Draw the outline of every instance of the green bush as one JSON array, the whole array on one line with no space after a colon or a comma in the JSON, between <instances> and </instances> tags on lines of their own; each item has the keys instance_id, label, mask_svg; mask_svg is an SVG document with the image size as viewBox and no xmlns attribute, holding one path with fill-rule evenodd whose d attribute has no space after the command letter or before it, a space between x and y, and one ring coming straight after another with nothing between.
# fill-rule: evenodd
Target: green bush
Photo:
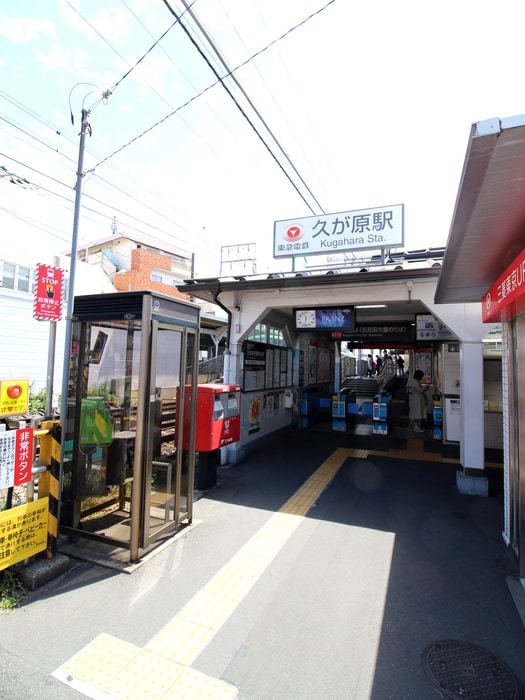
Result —
<instances>
[{"instance_id":1,"label":"green bush","mask_svg":"<svg viewBox=\"0 0 525 700\"><path fill-rule=\"evenodd\" d=\"M88 388L87 395L90 396L102 397L107 404L114 406L119 406L121 402L119 398L115 394L111 393L109 381L105 381Z\"/></svg>"},{"instance_id":2,"label":"green bush","mask_svg":"<svg viewBox=\"0 0 525 700\"><path fill-rule=\"evenodd\" d=\"M108 405L115 406L119 406L121 402L119 398L110 391L110 381L104 381L89 388L87 392L87 396L93 396L102 397ZM30 389L29 398L29 413L34 414L43 414L45 411L47 393L45 387L39 391L36 392ZM58 405L60 405L60 395L58 398Z\"/></svg>"},{"instance_id":3,"label":"green bush","mask_svg":"<svg viewBox=\"0 0 525 700\"><path fill-rule=\"evenodd\" d=\"M46 404L46 389L41 389L40 391L34 392L30 390L29 397L29 413L44 413Z\"/></svg>"},{"instance_id":4,"label":"green bush","mask_svg":"<svg viewBox=\"0 0 525 700\"><path fill-rule=\"evenodd\" d=\"M26 590L20 581L12 571L8 568L0 571L0 612L8 612L19 606L26 595Z\"/></svg>"}]
</instances>

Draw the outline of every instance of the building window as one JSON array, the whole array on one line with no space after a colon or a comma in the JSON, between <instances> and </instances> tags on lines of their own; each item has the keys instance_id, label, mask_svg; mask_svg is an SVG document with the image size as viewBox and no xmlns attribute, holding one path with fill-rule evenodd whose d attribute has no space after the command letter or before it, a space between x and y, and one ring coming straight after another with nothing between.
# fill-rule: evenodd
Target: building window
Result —
<instances>
[{"instance_id":1,"label":"building window","mask_svg":"<svg viewBox=\"0 0 525 700\"><path fill-rule=\"evenodd\" d=\"M18 274L17 287L19 291L26 292L30 292L30 280L31 272L29 268L19 267L18 270Z\"/></svg>"},{"instance_id":2,"label":"building window","mask_svg":"<svg viewBox=\"0 0 525 700\"><path fill-rule=\"evenodd\" d=\"M0 287L11 290L15 290L21 292L30 293L34 293L34 279L35 273L32 269L0 260Z\"/></svg>"},{"instance_id":3,"label":"building window","mask_svg":"<svg viewBox=\"0 0 525 700\"><path fill-rule=\"evenodd\" d=\"M3 263L2 284L3 288L8 289L15 290L15 265L11 263L5 262Z\"/></svg>"},{"instance_id":4,"label":"building window","mask_svg":"<svg viewBox=\"0 0 525 700\"><path fill-rule=\"evenodd\" d=\"M276 326L271 326L264 323L261 323L256 325L248 337L249 340L274 345L285 346L285 342L283 330Z\"/></svg>"},{"instance_id":5,"label":"building window","mask_svg":"<svg viewBox=\"0 0 525 700\"><path fill-rule=\"evenodd\" d=\"M162 278L160 275L152 274L151 275L151 281L155 282L162 283Z\"/></svg>"}]
</instances>

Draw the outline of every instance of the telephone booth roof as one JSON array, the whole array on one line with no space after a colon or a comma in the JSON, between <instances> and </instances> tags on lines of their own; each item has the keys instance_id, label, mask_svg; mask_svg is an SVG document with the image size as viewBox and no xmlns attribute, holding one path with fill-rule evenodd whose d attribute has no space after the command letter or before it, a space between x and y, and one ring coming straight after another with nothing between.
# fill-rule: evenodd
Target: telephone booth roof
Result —
<instances>
[{"instance_id":1,"label":"telephone booth roof","mask_svg":"<svg viewBox=\"0 0 525 700\"><path fill-rule=\"evenodd\" d=\"M148 290L77 296L74 301L73 316L76 321L140 320L143 315L146 303L150 305L152 317L158 320L165 318L169 320L177 319L192 324L199 325L200 315L200 307L190 302Z\"/></svg>"}]
</instances>

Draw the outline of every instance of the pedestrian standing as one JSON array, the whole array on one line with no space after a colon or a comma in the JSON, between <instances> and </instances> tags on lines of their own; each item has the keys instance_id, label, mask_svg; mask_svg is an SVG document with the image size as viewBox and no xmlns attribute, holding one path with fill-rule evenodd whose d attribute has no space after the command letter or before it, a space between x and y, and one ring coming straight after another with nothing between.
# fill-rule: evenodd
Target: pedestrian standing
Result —
<instances>
[{"instance_id":1,"label":"pedestrian standing","mask_svg":"<svg viewBox=\"0 0 525 700\"><path fill-rule=\"evenodd\" d=\"M412 377L409 377L407 384L407 391L409 391L409 426L416 432L423 432L421 425L421 421L426 419L426 406L428 402L426 394L428 387L422 384L421 381L424 375L423 371L418 369L414 373Z\"/></svg>"}]
</instances>

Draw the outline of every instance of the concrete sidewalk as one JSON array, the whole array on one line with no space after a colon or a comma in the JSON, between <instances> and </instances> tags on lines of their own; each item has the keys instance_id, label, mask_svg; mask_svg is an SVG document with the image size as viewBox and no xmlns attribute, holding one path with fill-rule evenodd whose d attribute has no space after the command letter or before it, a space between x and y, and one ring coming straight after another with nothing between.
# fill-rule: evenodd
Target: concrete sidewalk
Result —
<instances>
[{"instance_id":1,"label":"concrete sidewalk","mask_svg":"<svg viewBox=\"0 0 525 700\"><path fill-rule=\"evenodd\" d=\"M506 581L517 582L515 560L502 539L502 470L489 468L490 497L461 496L456 489L456 463L410 458L410 452L387 452L385 439L301 430L287 435L248 457L244 463L220 469L217 487L204 494L195 504L195 523L129 575L74 558L66 574L29 595L24 607L0 618L1 696L15 700L34 697L199 698L283 699L430 700L440 695L421 655L440 639L469 643L489 651L522 685L525 681L525 629ZM475 697L494 700L494 694Z\"/></svg>"}]
</instances>

